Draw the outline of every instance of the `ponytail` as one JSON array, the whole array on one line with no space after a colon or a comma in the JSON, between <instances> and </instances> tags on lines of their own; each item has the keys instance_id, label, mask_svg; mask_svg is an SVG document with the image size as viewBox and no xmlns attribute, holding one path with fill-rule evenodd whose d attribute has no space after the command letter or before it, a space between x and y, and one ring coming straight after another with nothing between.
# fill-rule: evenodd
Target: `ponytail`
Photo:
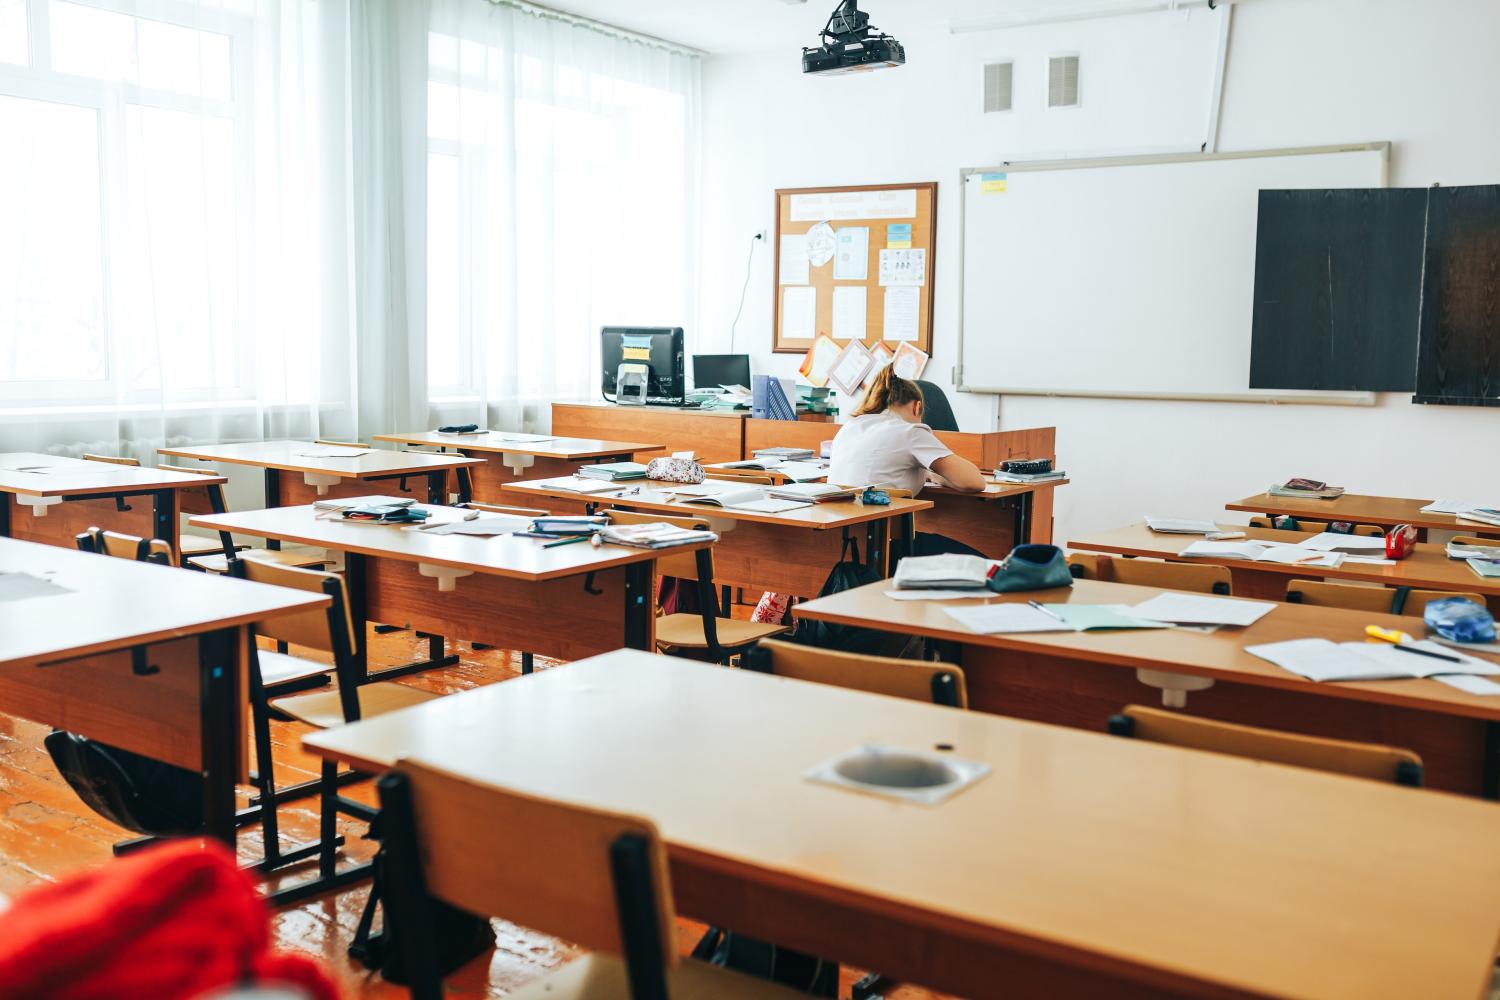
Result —
<instances>
[{"instance_id":1,"label":"ponytail","mask_svg":"<svg viewBox=\"0 0 1500 1000\"><path fill-rule=\"evenodd\" d=\"M878 373L867 391L864 399L854 412L853 417L882 412L893 406L901 406L913 402L923 403L924 399L920 386L914 381L901 378L895 374L891 365L886 365Z\"/></svg>"}]
</instances>

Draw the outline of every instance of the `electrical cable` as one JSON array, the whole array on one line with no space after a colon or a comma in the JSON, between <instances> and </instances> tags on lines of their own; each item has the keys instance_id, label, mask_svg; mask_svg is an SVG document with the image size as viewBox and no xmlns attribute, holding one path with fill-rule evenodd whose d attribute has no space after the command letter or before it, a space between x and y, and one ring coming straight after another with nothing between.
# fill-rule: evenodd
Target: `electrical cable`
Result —
<instances>
[{"instance_id":1,"label":"electrical cable","mask_svg":"<svg viewBox=\"0 0 1500 1000\"><path fill-rule=\"evenodd\" d=\"M734 347L737 326L742 314L749 283L750 283L753 260L756 244L762 240L762 233L757 232L753 237L747 261L746 273L736 314L731 326L731 334L728 353L735 354Z\"/></svg>"}]
</instances>

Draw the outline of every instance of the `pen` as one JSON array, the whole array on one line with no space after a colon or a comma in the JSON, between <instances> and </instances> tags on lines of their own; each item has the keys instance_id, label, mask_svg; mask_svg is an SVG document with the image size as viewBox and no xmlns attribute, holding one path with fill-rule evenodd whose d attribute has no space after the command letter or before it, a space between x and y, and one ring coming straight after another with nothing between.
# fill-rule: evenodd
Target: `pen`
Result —
<instances>
[{"instance_id":1,"label":"pen","mask_svg":"<svg viewBox=\"0 0 1500 1000\"><path fill-rule=\"evenodd\" d=\"M1028 605L1037 610L1060 622L1066 623L1064 619L1059 615L1038 602L1034 600L1028 600Z\"/></svg>"},{"instance_id":2,"label":"pen","mask_svg":"<svg viewBox=\"0 0 1500 1000\"><path fill-rule=\"evenodd\" d=\"M542 548L548 549L571 544L579 543L592 540L593 534L586 534L562 538L557 540L544 543Z\"/></svg>"},{"instance_id":3,"label":"pen","mask_svg":"<svg viewBox=\"0 0 1500 1000\"><path fill-rule=\"evenodd\" d=\"M1450 662L1457 663L1463 663L1461 657L1415 648L1411 645L1403 643L1397 643L1393 645L1396 650Z\"/></svg>"}]
</instances>

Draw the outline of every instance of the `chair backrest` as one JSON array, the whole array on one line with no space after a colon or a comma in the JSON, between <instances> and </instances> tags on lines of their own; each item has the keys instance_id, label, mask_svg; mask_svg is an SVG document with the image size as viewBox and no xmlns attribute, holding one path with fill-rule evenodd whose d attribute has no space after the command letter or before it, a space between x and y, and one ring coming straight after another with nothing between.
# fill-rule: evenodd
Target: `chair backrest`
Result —
<instances>
[{"instance_id":1,"label":"chair backrest","mask_svg":"<svg viewBox=\"0 0 1500 1000\"><path fill-rule=\"evenodd\" d=\"M1313 533L1327 531L1331 523L1324 521L1308 520L1298 517L1294 519L1297 525L1297 529L1281 529L1285 530L1294 530ZM1273 518L1265 516L1251 516L1248 522L1248 527L1266 529L1278 529Z\"/></svg>"},{"instance_id":2,"label":"chair backrest","mask_svg":"<svg viewBox=\"0 0 1500 1000\"><path fill-rule=\"evenodd\" d=\"M351 442L323 439L316 439L315 444L323 446L327 446L357 448L371 448L369 444L362 442Z\"/></svg>"},{"instance_id":3,"label":"chair backrest","mask_svg":"<svg viewBox=\"0 0 1500 1000\"><path fill-rule=\"evenodd\" d=\"M339 656L341 649L352 651L355 646L355 634L348 610L347 595L343 578L336 574L276 564L253 559L235 559L231 564L231 572L242 579L309 592L327 594L334 600L332 606L256 621L253 626L255 634L292 644L308 647ZM339 622L343 626L343 643L334 635L334 628Z\"/></svg>"},{"instance_id":4,"label":"chair backrest","mask_svg":"<svg viewBox=\"0 0 1500 1000\"><path fill-rule=\"evenodd\" d=\"M1477 593L1454 592L1397 587L1393 588L1318 580L1288 580L1285 599L1291 603L1382 613L1421 616L1429 602L1442 598L1461 597L1466 598L1482 606L1486 605L1485 599Z\"/></svg>"},{"instance_id":5,"label":"chair backrest","mask_svg":"<svg viewBox=\"0 0 1500 1000\"><path fill-rule=\"evenodd\" d=\"M1500 538L1488 538L1477 536L1455 535L1449 541L1454 544L1480 546L1487 547L1500 547Z\"/></svg>"},{"instance_id":6,"label":"chair backrest","mask_svg":"<svg viewBox=\"0 0 1500 1000\"><path fill-rule=\"evenodd\" d=\"M181 512L185 514L203 514L224 513L227 509L222 483L206 483L201 486L185 487L176 490ZM158 471L167 471L206 477L217 477L217 473L208 469L160 465Z\"/></svg>"},{"instance_id":7,"label":"chair backrest","mask_svg":"<svg viewBox=\"0 0 1500 1000\"><path fill-rule=\"evenodd\" d=\"M382 821L395 836L386 846L397 856L412 848L410 857L392 857L393 865L416 865L426 895L481 915L494 916L613 955L626 955L631 947L622 924L625 913L654 918L655 950L661 969L677 966L675 919L666 855L658 830L648 819L522 794L410 761L400 761L390 779L380 780ZM616 878L626 852L645 863L645 892L636 893L628 878ZM513 831L529 845L525 851L494 851L495 831ZM400 891L392 893L393 907L400 905ZM416 843L404 844L408 833Z\"/></svg>"},{"instance_id":8,"label":"chair backrest","mask_svg":"<svg viewBox=\"0 0 1500 1000\"><path fill-rule=\"evenodd\" d=\"M175 562L170 544L162 539L140 537L92 527L75 536L75 543L80 550L88 552L137 561L171 565Z\"/></svg>"},{"instance_id":9,"label":"chair backrest","mask_svg":"<svg viewBox=\"0 0 1500 1000\"><path fill-rule=\"evenodd\" d=\"M731 480L742 484L771 486L775 484L774 478L756 470L715 470L706 476L707 481L727 481Z\"/></svg>"},{"instance_id":10,"label":"chair backrest","mask_svg":"<svg viewBox=\"0 0 1500 1000\"><path fill-rule=\"evenodd\" d=\"M470 502L463 506L467 508L483 512L517 516L523 516L532 518L549 516L549 512L545 510L504 505L500 505L477 502Z\"/></svg>"},{"instance_id":11,"label":"chair backrest","mask_svg":"<svg viewBox=\"0 0 1500 1000\"><path fill-rule=\"evenodd\" d=\"M107 463L132 467L139 467L141 463L137 459L128 457L99 455L97 454L87 453L83 456L83 460Z\"/></svg>"},{"instance_id":12,"label":"chair backrest","mask_svg":"<svg viewBox=\"0 0 1500 1000\"><path fill-rule=\"evenodd\" d=\"M943 390L936 384L929 381L917 380L917 384L922 391L924 397L922 422L926 424L934 431L958 432L959 427L949 402Z\"/></svg>"},{"instance_id":13,"label":"chair backrest","mask_svg":"<svg viewBox=\"0 0 1500 1000\"><path fill-rule=\"evenodd\" d=\"M1422 782L1422 760L1414 751L1384 745L1320 738L1211 720L1162 709L1131 705L1108 721L1111 734L1177 746L1419 787Z\"/></svg>"},{"instance_id":14,"label":"chair backrest","mask_svg":"<svg viewBox=\"0 0 1500 1000\"><path fill-rule=\"evenodd\" d=\"M1098 568L1100 560L1108 557L1092 553L1071 552L1067 555L1066 559L1072 578L1094 580L1099 579Z\"/></svg>"},{"instance_id":15,"label":"chair backrest","mask_svg":"<svg viewBox=\"0 0 1500 1000\"><path fill-rule=\"evenodd\" d=\"M1232 575L1226 567L1206 564L1191 564L1139 558L1125 559L1101 555L1096 557L1091 579L1118 583L1194 592L1227 595L1232 594Z\"/></svg>"},{"instance_id":16,"label":"chair backrest","mask_svg":"<svg viewBox=\"0 0 1500 1000\"><path fill-rule=\"evenodd\" d=\"M967 708L966 677L960 668L942 663L858 654L823 649L765 638L742 657L741 666L784 677L959 708Z\"/></svg>"},{"instance_id":17,"label":"chair backrest","mask_svg":"<svg viewBox=\"0 0 1500 1000\"><path fill-rule=\"evenodd\" d=\"M671 516L650 512L637 512L611 509L606 512L613 523L627 525L658 523L668 523L681 528L693 530L711 530L710 521L705 517ZM673 553L664 550L657 560L658 574L693 581L699 580L699 557L697 552ZM712 548L705 550L708 554L708 566L712 568ZM713 579L710 571L709 580Z\"/></svg>"}]
</instances>

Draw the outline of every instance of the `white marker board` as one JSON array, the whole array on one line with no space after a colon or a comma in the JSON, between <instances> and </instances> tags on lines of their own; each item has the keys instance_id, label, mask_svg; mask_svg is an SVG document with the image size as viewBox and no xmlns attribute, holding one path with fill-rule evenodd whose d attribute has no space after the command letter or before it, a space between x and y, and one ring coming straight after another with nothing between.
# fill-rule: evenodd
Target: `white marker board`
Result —
<instances>
[{"instance_id":1,"label":"white marker board","mask_svg":"<svg viewBox=\"0 0 1500 1000\"><path fill-rule=\"evenodd\" d=\"M962 171L962 292L958 388L965 391L1042 395L1370 403L1372 394L1249 390L1258 195L1262 189L1386 187L1389 143L1365 145L1223 154L1190 154L1007 165Z\"/></svg>"}]
</instances>

